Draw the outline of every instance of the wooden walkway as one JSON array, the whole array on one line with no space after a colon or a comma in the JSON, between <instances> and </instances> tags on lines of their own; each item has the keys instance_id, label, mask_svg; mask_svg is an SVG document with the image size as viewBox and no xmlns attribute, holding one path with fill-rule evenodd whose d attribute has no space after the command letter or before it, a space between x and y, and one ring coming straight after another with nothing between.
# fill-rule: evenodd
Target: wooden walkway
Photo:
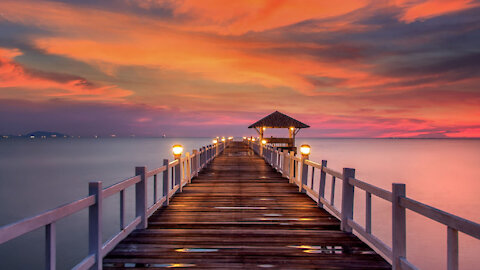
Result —
<instances>
[{"instance_id":1,"label":"wooden walkway","mask_svg":"<svg viewBox=\"0 0 480 270\"><path fill-rule=\"evenodd\" d=\"M232 142L229 146L180 193L173 197L168 207L160 209L149 218L147 229L134 231L110 252L103 260L104 269L141 268L159 269L170 267L239 269L271 268L296 269L391 269L390 265L365 244L353 235L340 231L340 222L325 210L317 208L316 203L304 194L298 193L298 188L266 164L264 160L257 156L241 142Z\"/></svg>"}]
</instances>

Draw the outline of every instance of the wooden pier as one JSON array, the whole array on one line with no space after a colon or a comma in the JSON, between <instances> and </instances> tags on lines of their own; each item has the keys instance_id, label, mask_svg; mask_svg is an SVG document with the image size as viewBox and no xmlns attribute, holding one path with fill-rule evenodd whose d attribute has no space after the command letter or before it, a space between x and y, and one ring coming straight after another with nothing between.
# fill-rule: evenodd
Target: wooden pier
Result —
<instances>
[{"instance_id":1,"label":"wooden pier","mask_svg":"<svg viewBox=\"0 0 480 270\"><path fill-rule=\"evenodd\" d=\"M295 152L245 138L242 142L223 139L186 154L176 153L172 161L165 159L162 166L149 170L143 166L135 168L135 175L105 188L101 182L90 182L88 196L28 218L0 227L0 245L40 228L45 228L45 269L57 270L57 235L56 222L88 208L88 255L75 265L74 270L98 269L181 268L253 269L258 268L291 269L375 269L414 270L418 269L408 260L406 242L407 224L406 209L445 226L447 246L445 258L448 270L459 270L459 232L480 240L480 224L476 223L409 198L404 184L393 183L391 192L355 178L355 169L345 167L341 172L328 167L325 159L319 163L309 160L307 153L296 157ZM372 230L372 196L392 204L392 241L390 246L377 237ZM104 201L119 195L120 228L117 233L105 242L103 233L104 215ZM365 224L360 224L352 214L359 209L354 204L354 195L357 188L365 193ZM132 221L126 219L126 205L134 202L135 215ZM126 188L135 188L135 201L125 199ZM341 189L340 209L333 198L336 189ZM181 147L173 146L174 153ZM329 181L330 191L325 190Z\"/></svg>"},{"instance_id":2,"label":"wooden pier","mask_svg":"<svg viewBox=\"0 0 480 270\"><path fill-rule=\"evenodd\" d=\"M116 246L103 260L103 269L113 269L143 267L156 268L171 267L241 269L269 268L302 269L391 269L391 265L355 236L340 230L340 221L324 210L304 194L298 192L298 188L273 169L242 142L232 142L217 158L185 187L182 192L173 197L168 207L157 210L148 220L148 228L135 231Z\"/></svg>"}]
</instances>

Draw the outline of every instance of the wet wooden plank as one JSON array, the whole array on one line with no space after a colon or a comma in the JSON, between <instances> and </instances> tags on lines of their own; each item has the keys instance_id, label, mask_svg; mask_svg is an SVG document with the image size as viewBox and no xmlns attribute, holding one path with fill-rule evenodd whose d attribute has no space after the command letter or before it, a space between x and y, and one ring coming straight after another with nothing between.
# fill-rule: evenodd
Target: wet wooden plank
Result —
<instances>
[{"instance_id":1,"label":"wet wooden plank","mask_svg":"<svg viewBox=\"0 0 480 270\"><path fill-rule=\"evenodd\" d=\"M254 269L259 268L294 269L391 269L390 265L354 235L340 231L340 222L306 196L298 192L298 188L290 184L260 158L256 156L242 143L234 142L228 146L223 154L217 158L195 178L190 185L184 187L183 192L175 196L168 207L160 209L149 218L149 225L147 229L135 231L112 250L104 259L104 269L141 268L160 269L178 267L201 269L219 268L224 269Z\"/></svg>"}]
</instances>

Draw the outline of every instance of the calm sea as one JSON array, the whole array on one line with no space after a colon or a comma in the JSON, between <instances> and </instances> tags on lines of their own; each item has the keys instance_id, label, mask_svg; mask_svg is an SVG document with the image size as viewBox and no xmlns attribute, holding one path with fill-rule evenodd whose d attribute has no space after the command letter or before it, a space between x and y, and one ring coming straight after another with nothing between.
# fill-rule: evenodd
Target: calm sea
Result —
<instances>
[{"instance_id":1,"label":"calm sea","mask_svg":"<svg viewBox=\"0 0 480 270\"><path fill-rule=\"evenodd\" d=\"M134 166L160 167L164 158L171 158L171 145L178 143L183 144L188 152L211 142L210 138L182 138L148 139L139 138L111 139L0 140L0 226L34 215L88 195L88 181L102 181L105 187L134 175ZM480 223L480 140L441 140L421 139L417 140L371 139L321 139L299 138L296 144L309 143L312 147L311 159L315 161L328 160L328 166L339 171L344 167L356 168L357 178L389 190L393 181L407 184L407 195L411 198ZM409 259L421 269L443 269L446 263L446 227L415 214L407 213L407 243ZM58 263L59 269L69 269L87 255L87 211L83 211L57 222ZM40 229L0 246L0 269L43 269L44 229ZM390 205L380 200L373 199L373 233L390 245L391 223ZM477 269L480 264L480 241L460 233L460 269ZM105 201L104 241L118 231L118 198L114 197ZM364 221L364 193L358 190L355 194L355 218L361 225ZM134 214L133 203L129 203L127 218L131 219ZM132 188L127 191L127 200L133 202L134 194ZM327 178L327 191L331 180ZM341 181L336 188L340 192ZM336 200L342 197L337 193Z\"/></svg>"}]
</instances>

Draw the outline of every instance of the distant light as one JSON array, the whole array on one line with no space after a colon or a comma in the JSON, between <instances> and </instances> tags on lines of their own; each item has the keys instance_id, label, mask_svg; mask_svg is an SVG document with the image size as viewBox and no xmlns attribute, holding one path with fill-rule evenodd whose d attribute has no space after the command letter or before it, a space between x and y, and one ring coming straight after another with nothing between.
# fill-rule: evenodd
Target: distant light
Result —
<instances>
[{"instance_id":1,"label":"distant light","mask_svg":"<svg viewBox=\"0 0 480 270\"><path fill-rule=\"evenodd\" d=\"M300 146L300 151L303 156L307 156L307 158L309 154L310 156L311 150L311 149L310 145L306 144L304 144Z\"/></svg>"},{"instance_id":2,"label":"distant light","mask_svg":"<svg viewBox=\"0 0 480 270\"><path fill-rule=\"evenodd\" d=\"M243 139L244 140L247 138L244 136Z\"/></svg>"},{"instance_id":3,"label":"distant light","mask_svg":"<svg viewBox=\"0 0 480 270\"><path fill-rule=\"evenodd\" d=\"M296 129L294 127L290 127L290 130L294 131L292 130Z\"/></svg>"},{"instance_id":4,"label":"distant light","mask_svg":"<svg viewBox=\"0 0 480 270\"><path fill-rule=\"evenodd\" d=\"M34 139L35 137L36 136L32 135L31 134L30 139Z\"/></svg>"},{"instance_id":5,"label":"distant light","mask_svg":"<svg viewBox=\"0 0 480 270\"><path fill-rule=\"evenodd\" d=\"M112 134L111 137L116 137L116 134Z\"/></svg>"},{"instance_id":6,"label":"distant light","mask_svg":"<svg viewBox=\"0 0 480 270\"><path fill-rule=\"evenodd\" d=\"M212 142L213 144L217 144L218 142L218 140L217 139L213 139Z\"/></svg>"},{"instance_id":7,"label":"distant light","mask_svg":"<svg viewBox=\"0 0 480 270\"><path fill-rule=\"evenodd\" d=\"M255 141L255 138L252 138L252 141Z\"/></svg>"},{"instance_id":8,"label":"distant light","mask_svg":"<svg viewBox=\"0 0 480 270\"><path fill-rule=\"evenodd\" d=\"M227 138L229 139L227 140L233 140L233 137L231 136Z\"/></svg>"},{"instance_id":9,"label":"distant light","mask_svg":"<svg viewBox=\"0 0 480 270\"><path fill-rule=\"evenodd\" d=\"M172 148L173 153L175 157L175 158L179 158L182 154L184 149L182 145L174 145Z\"/></svg>"},{"instance_id":10,"label":"distant light","mask_svg":"<svg viewBox=\"0 0 480 270\"><path fill-rule=\"evenodd\" d=\"M264 138L261 142L264 146L267 142Z\"/></svg>"},{"instance_id":11,"label":"distant light","mask_svg":"<svg viewBox=\"0 0 480 270\"><path fill-rule=\"evenodd\" d=\"M251 141L252 138L248 137L250 138L247 138L248 141Z\"/></svg>"},{"instance_id":12,"label":"distant light","mask_svg":"<svg viewBox=\"0 0 480 270\"><path fill-rule=\"evenodd\" d=\"M266 127L263 127L263 130L266 130Z\"/></svg>"},{"instance_id":13,"label":"distant light","mask_svg":"<svg viewBox=\"0 0 480 270\"><path fill-rule=\"evenodd\" d=\"M221 141L224 142L225 142L225 137L222 137Z\"/></svg>"}]
</instances>

